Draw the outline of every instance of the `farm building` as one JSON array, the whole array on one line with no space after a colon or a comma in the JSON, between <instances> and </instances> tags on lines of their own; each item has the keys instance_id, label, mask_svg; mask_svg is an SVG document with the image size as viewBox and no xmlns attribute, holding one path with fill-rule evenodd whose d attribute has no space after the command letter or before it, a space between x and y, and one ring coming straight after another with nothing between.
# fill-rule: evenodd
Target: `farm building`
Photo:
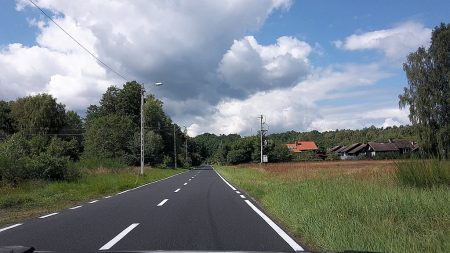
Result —
<instances>
[{"instance_id":1,"label":"farm building","mask_svg":"<svg viewBox=\"0 0 450 253\"><path fill-rule=\"evenodd\" d=\"M338 146L335 146L328 150L330 151L327 152L335 152L343 147L340 145L336 145Z\"/></svg>"},{"instance_id":2,"label":"farm building","mask_svg":"<svg viewBox=\"0 0 450 253\"><path fill-rule=\"evenodd\" d=\"M318 149L317 145L312 141L295 141L297 142L293 143L286 144L290 152L301 153L301 152L310 151L316 152Z\"/></svg>"},{"instance_id":3,"label":"farm building","mask_svg":"<svg viewBox=\"0 0 450 253\"><path fill-rule=\"evenodd\" d=\"M397 139L391 139L387 142L368 142L368 144L356 143L346 146L336 146L330 149L330 152L333 152L339 155L342 160L355 159L358 155L362 154L366 154L367 157L374 157L378 154L394 154L406 154L417 150L418 148L417 144L413 142L407 140Z\"/></svg>"},{"instance_id":4,"label":"farm building","mask_svg":"<svg viewBox=\"0 0 450 253\"><path fill-rule=\"evenodd\" d=\"M361 153L365 153L367 149L367 144L357 143L355 143L348 146L339 149L337 153L340 155L341 160L356 159L357 156Z\"/></svg>"},{"instance_id":5,"label":"farm building","mask_svg":"<svg viewBox=\"0 0 450 253\"><path fill-rule=\"evenodd\" d=\"M415 143L407 140L397 139L390 139L389 142L385 143L369 142L368 144L369 146L367 150L368 155L372 157L376 156L377 153L382 153L384 154L389 153L393 153L406 154L417 150L419 146Z\"/></svg>"}]
</instances>

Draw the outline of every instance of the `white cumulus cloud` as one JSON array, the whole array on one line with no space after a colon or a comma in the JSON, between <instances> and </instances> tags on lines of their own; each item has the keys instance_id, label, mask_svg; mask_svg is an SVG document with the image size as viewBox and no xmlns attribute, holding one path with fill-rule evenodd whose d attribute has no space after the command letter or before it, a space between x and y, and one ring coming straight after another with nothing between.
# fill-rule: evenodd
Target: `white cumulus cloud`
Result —
<instances>
[{"instance_id":1,"label":"white cumulus cloud","mask_svg":"<svg viewBox=\"0 0 450 253\"><path fill-rule=\"evenodd\" d=\"M350 65L313 71L306 79L297 83L294 87L273 89L269 91L261 91L244 99L228 99L221 101L210 115L197 118L195 123L188 128L190 134L195 135L205 132L217 132L226 134L233 133L253 134L257 131L258 122L256 117L260 114L266 115L270 132L276 132L297 129L308 129L329 130L339 128L359 128L369 123L374 125L376 121L383 120L386 112L389 118L395 113L389 110L384 111L376 111L372 108L368 115L366 111L355 111L355 106L349 107L345 113L323 109L321 103L324 99L328 99L329 95L341 90L350 89L357 89L375 84L376 82L389 76L389 74L385 72L376 63L368 65Z\"/></svg>"},{"instance_id":2,"label":"white cumulus cloud","mask_svg":"<svg viewBox=\"0 0 450 253\"><path fill-rule=\"evenodd\" d=\"M403 60L407 54L416 50L421 46L426 46L430 43L431 35L431 29L426 27L421 23L409 21L409 22L403 23L391 28L373 31L360 34L354 34L348 37L343 41L339 40L334 42L336 47L351 51L371 49L380 50L388 58L396 60Z\"/></svg>"},{"instance_id":3,"label":"white cumulus cloud","mask_svg":"<svg viewBox=\"0 0 450 253\"><path fill-rule=\"evenodd\" d=\"M206 0L190 1L156 1L138 0L132 1L110 0L63 1L55 0L34 0L66 30L91 51L106 63L129 79L145 83L161 81L166 84L163 88L153 91L168 101L188 101L205 98L211 103L217 102L222 95L234 96L226 87L219 85L214 74L223 55L236 38L240 38L249 32L258 30L262 26L269 15L276 10L286 10L292 5L292 0L251 0L245 1L235 0L213 1ZM124 81L107 70L79 47L52 23L44 17L30 17L30 24L38 27L38 33L35 45L28 47L14 42L0 49L0 63L5 67L0 70L0 99L13 99L17 97L40 92L48 92L54 95L71 109L82 111L90 104L97 101L108 85L121 85ZM25 0L17 0L17 10L35 7ZM174 115L179 112L170 112Z\"/></svg>"},{"instance_id":4,"label":"white cumulus cloud","mask_svg":"<svg viewBox=\"0 0 450 253\"><path fill-rule=\"evenodd\" d=\"M281 87L291 86L295 84L309 73L310 67L308 57L312 50L311 46L307 43L292 37L285 36L278 38L276 44L264 46L259 44L253 36L248 36L240 40L235 40L232 46L223 57L218 68L218 72L223 79L231 88L236 90L241 94L246 95L253 92Z\"/></svg>"}]
</instances>

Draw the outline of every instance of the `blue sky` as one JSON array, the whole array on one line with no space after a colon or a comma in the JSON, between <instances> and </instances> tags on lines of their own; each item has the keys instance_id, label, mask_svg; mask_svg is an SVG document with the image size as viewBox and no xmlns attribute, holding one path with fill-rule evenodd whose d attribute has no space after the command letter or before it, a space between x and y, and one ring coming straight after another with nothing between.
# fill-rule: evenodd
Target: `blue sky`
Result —
<instances>
[{"instance_id":1,"label":"blue sky","mask_svg":"<svg viewBox=\"0 0 450 253\"><path fill-rule=\"evenodd\" d=\"M167 111L178 123L189 126L190 134L195 135L204 132L250 134L255 127L254 115L266 114L273 131L295 130L300 131L316 129L322 131L340 128L357 128L408 124L407 111L398 110L398 96L407 83L402 68L407 53L428 45L431 29L442 22L449 23L450 1L316 1L260 0L211 2L206 0L194 1L135 2L94 0L80 2L47 0L37 2L65 28L103 60L131 79L146 83L163 80L167 85L151 92L164 101ZM107 71L73 43L35 8L23 1L4 0L0 13L0 63L5 67L0 70L0 100L10 100L22 96L44 92L50 93L73 110L83 115L86 107L97 102L103 92L111 84L120 86L124 81Z\"/></svg>"}]
</instances>

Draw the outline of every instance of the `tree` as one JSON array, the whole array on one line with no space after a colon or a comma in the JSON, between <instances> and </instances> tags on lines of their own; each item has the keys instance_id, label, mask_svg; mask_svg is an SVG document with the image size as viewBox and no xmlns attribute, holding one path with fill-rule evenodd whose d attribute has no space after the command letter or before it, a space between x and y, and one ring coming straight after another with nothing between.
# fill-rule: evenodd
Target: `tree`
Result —
<instances>
[{"instance_id":1,"label":"tree","mask_svg":"<svg viewBox=\"0 0 450 253\"><path fill-rule=\"evenodd\" d=\"M9 103L5 101L0 101L0 140L13 133L14 133L14 127L13 120L11 116L11 108L10 103Z\"/></svg>"},{"instance_id":2,"label":"tree","mask_svg":"<svg viewBox=\"0 0 450 253\"><path fill-rule=\"evenodd\" d=\"M132 125L132 120L128 116L117 114L112 114L93 119L87 126L84 141L85 149L85 155L89 157L116 158L123 158L125 155L130 153L129 144L130 137L132 137L134 133Z\"/></svg>"},{"instance_id":3,"label":"tree","mask_svg":"<svg viewBox=\"0 0 450 253\"><path fill-rule=\"evenodd\" d=\"M11 115L14 121L17 126L18 130L23 131L28 134L51 133L56 133L64 126L65 120L65 107L62 103L57 103L55 98L48 94L39 94L37 95L20 98L11 104Z\"/></svg>"},{"instance_id":4,"label":"tree","mask_svg":"<svg viewBox=\"0 0 450 253\"><path fill-rule=\"evenodd\" d=\"M269 162L286 162L291 160L292 158L290 153L286 145L281 143L279 144L275 144L271 145L268 156L269 156Z\"/></svg>"},{"instance_id":5,"label":"tree","mask_svg":"<svg viewBox=\"0 0 450 253\"><path fill-rule=\"evenodd\" d=\"M423 150L429 154L446 158L450 158L450 24L441 24L432 31L431 46L427 49L420 47L416 52L412 53L407 57L407 62L402 65L408 80L408 86L404 88L404 93L399 96L399 104L400 108L404 108L409 105L409 118L417 130L420 143Z\"/></svg>"}]
</instances>

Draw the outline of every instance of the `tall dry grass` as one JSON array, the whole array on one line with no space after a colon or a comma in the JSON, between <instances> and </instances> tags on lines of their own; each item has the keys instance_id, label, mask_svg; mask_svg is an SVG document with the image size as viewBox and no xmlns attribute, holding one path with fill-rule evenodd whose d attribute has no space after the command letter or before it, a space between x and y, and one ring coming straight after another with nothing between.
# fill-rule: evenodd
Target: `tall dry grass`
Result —
<instances>
[{"instance_id":1,"label":"tall dry grass","mask_svg":"<svg viewBox=\"0 0 450 253\"><path fill-rule=\"evenodd\" d=\"M367 161L331 161L309 162L283 163L266 164L261 166L260 164L242 164L237 167L244 168L251 168L268 172L273 177L289 181L302 181L307 179L324 178L336 178L340 177L351 178L371 182L392 184L394 181L392 176L395 172L395 162L391 160L369 160Z\"/></svg>"}]
</instances>

